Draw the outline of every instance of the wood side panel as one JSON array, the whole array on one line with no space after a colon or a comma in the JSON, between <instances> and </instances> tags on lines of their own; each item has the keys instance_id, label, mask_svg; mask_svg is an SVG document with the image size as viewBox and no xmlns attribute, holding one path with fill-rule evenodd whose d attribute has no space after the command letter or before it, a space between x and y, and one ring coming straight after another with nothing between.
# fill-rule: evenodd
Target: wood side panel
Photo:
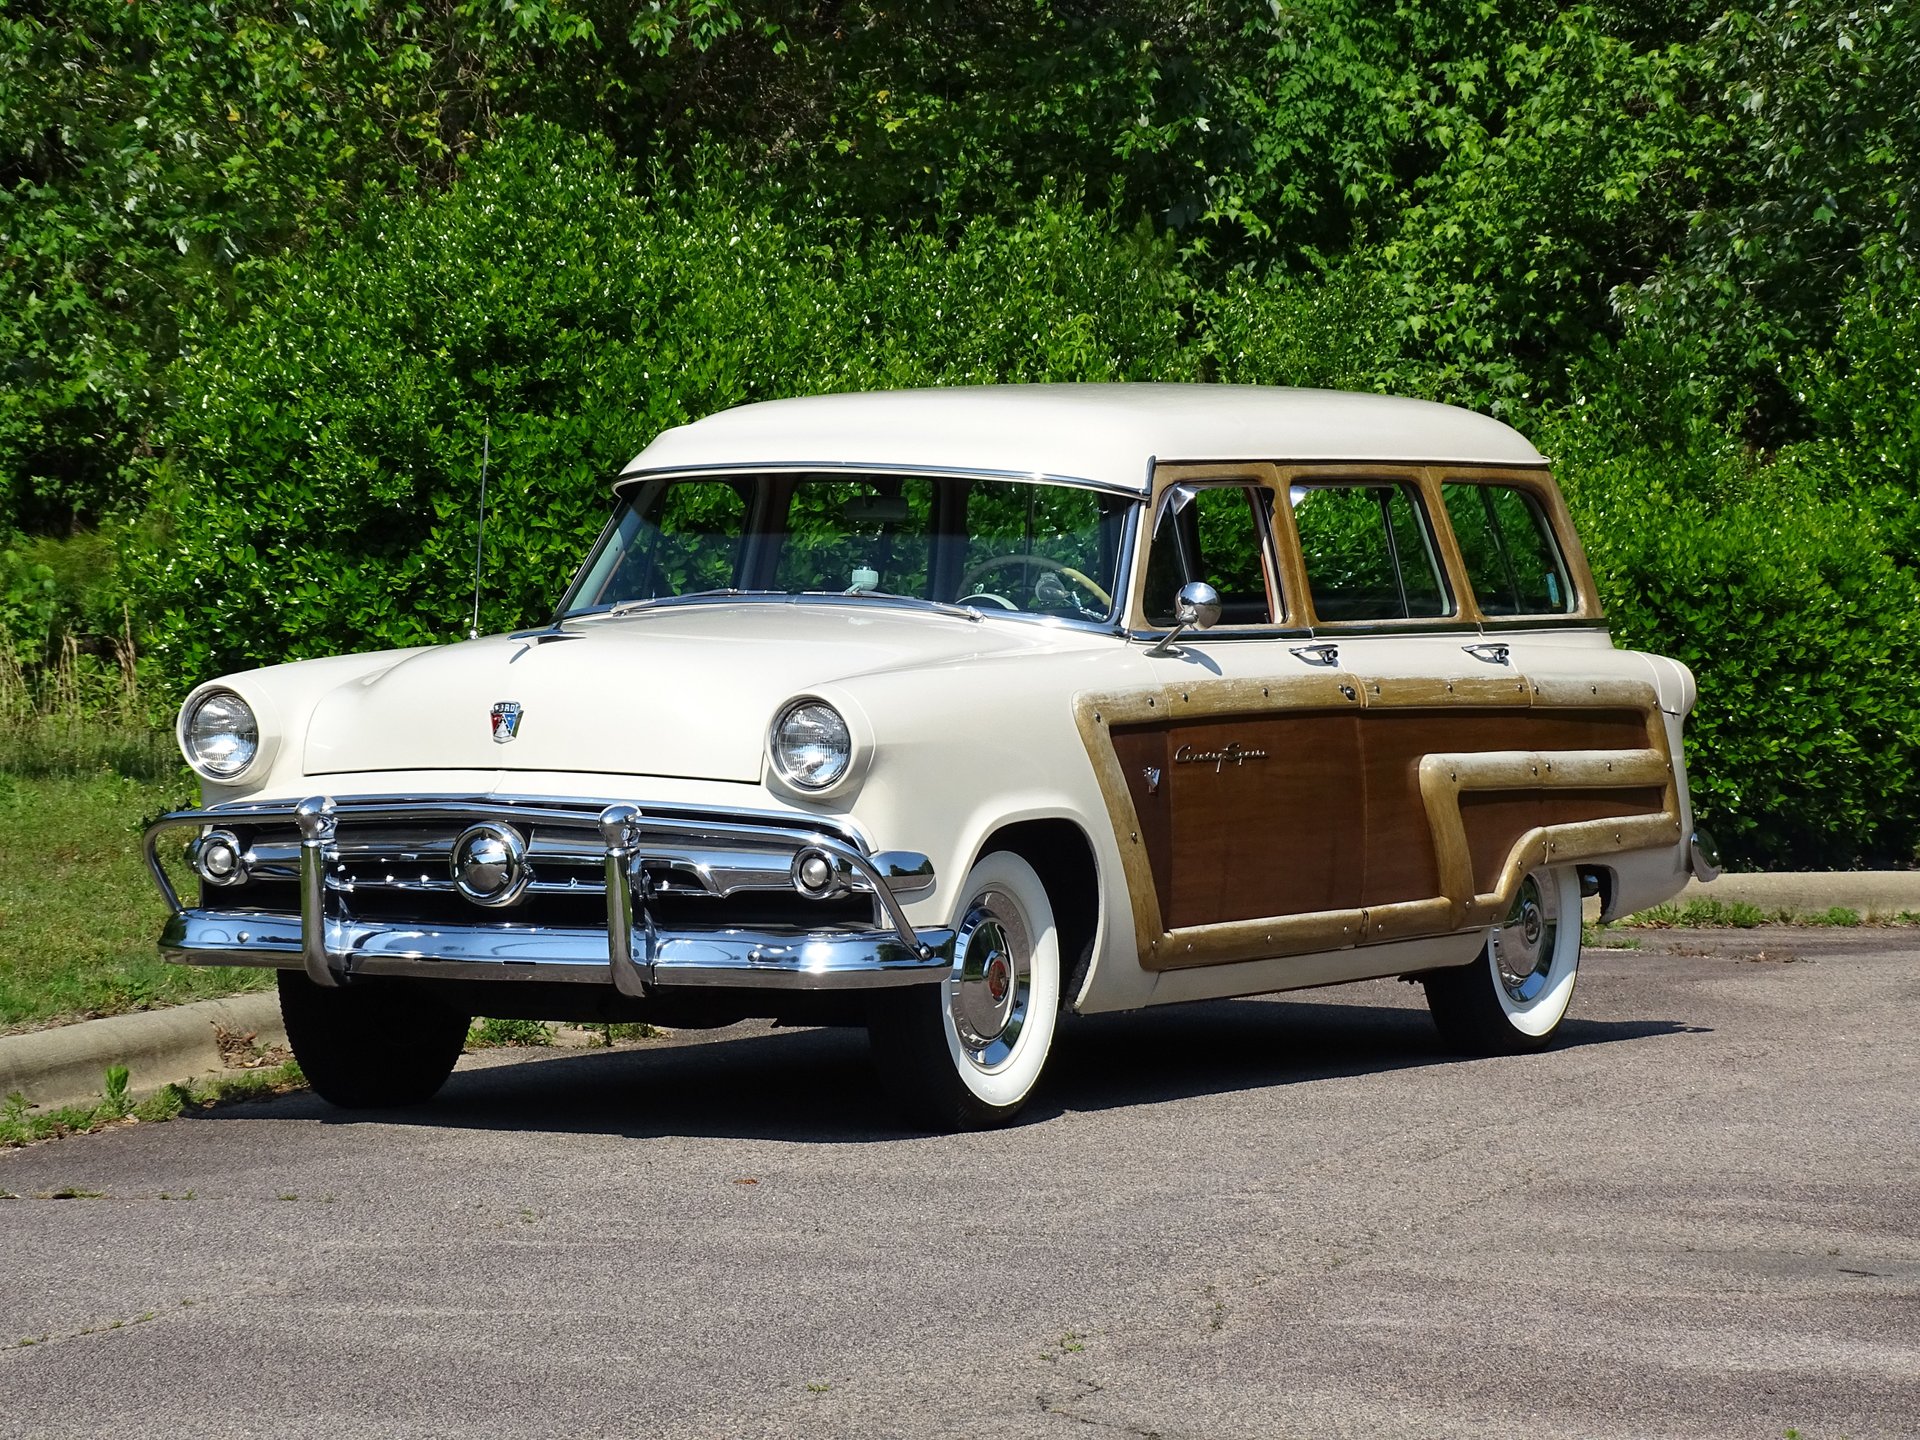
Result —
<instances>
[{"instance_id":1,"label":"wood side panel","mask_svg":"<svg viewBox=\"0 0 1920 1440\"><path fill-rule=\"evenodd\" d=\"M1640 682L1523 680L1517 705L1502 687L1414 686L1337 673L1277 679L1186 681L1149 690L1079 695L1074 710L1117 832L1143 968L1167 970L1377 943L1498 921L1528 868L1670 846L1680 833L1671 760L1650 687ZM1418 890L1423 876L1394 883L1389 854L1432 875L1429 893L1394 897L1393 889ZM1426 835L1394 834L1386 818L1425 815ZM1181 781L1182 771L1228 781L1212 790ZM1151 793L1145 771L1162 771Z\"/></svg>"},{"instance_id":2,"label":"wood side panel","mask_svg":"<svg viewBox=\"0 0 1920 1440\"><path fill-rule=\"evenodd\" d=\"M1161 908L1170 929L1351 907L1358 894L1365 823L1355 782L1359 753L1358 712L1179 722L1157 732L1144 727L1115 727L1115 740L1142 823ZM1147 764L1162 765L1160 792L1148 797L1142 775ZM1155 753L1146 737L1157 733L1162 748Z\"/></svg>"},{"instance_id":3,"label":"wood side panel","mask_svg":"<svg viewBox=\"0 0 1920 1440\"><path fill-rule=\"evenodd\" d=\"M1545 751L1638 749L1646 744L1647 723L1643 714L1632 711L1569 711L1464 708L1443 710L1369 710L1363 734L1366 841L1365 879L1358 904L1369 907L1426 899L1442 893L1428 820L1417 773L1426 754L1508 750ZM1608 810L1599 814L1639 814L1640 810ZM1481 851L1475 844L1476 869Z\"/></svg>"},{"instance_id":4,"label":"wood side panel","mask_svg":"<svg viewBox=\"0 0 1920 1440\"><path fill-rule=\"evenodd\" d=\"M1460 716L1404 716L1387 712L1368 715L1363 735L1364 845L1363 883L1357 903L1368 908L1430 898L1442 894L1429 817L1419 783L1419 761L1443 734L1458 738L1471 732ZM1392 723L1412 719L1426 720L1419 726Z\"/></svg>"},{"instance_id":5,"label":"wood side panel","mask_svg":"<svg viewBox=\"0 0 1920 1440\"><path fill-rule=\"evenodd\" d=\"M1658 787L1590 789L1558 788L1530 790L1470 792L1460 795L1460 811L1468 843L1476 893L1485 894L1496 890L1505 864L1517 840L1533 828L1628 816L1657 815L1664 809L1664 791Z\"/></svg>"}]
</instances>

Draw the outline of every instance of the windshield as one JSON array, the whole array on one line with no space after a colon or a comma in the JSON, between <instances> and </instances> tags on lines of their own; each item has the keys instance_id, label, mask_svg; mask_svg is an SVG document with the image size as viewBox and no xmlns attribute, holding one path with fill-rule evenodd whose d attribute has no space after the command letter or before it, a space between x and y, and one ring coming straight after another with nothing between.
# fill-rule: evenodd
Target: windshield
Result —
<instances>
[{"instance_id":1,"label":"windshield","mask_svg":"<svg viewBox=\"0 0 1920 1440\"><path fill-rule=\"evenodd\" d=\"M779 474L645 481L626 492L615 517L562 608L568 616L715 592L888 595L1002 611L1103 621L1111 619L1121 543L1132 499L1064 484L958 477Z\"/></svg>"}]
</instances>

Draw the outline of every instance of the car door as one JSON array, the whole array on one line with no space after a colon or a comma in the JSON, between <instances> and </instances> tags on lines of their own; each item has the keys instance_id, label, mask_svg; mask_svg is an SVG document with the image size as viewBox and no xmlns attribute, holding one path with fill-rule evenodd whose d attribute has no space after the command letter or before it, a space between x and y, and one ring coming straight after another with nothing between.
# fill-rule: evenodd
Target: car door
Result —
<instances>
[{"instance_id":1,"label":"car door","mask_svg":"<svg viewBox=\"0 0 1920 1440\"><path fill-rule=\"evenodd\" d=\"M1352 942L1364 834L1360 790L1357 690L1352 679L1289 652L1312 637L1291 619L1271 529L1277 493L1271 465L1161 467L1128 611L1153 677L1147 688L1104 696L1094 709L1101 723L1089 746L1112 749L1116 828L1129 868L1142 963L1152 970L1290 954ZM1201 579L1220 591L1219 621L1166 644L1180 588Z\"/></svg>"},{"instance_id":2,"label":"car door","mask_svg":"<svg viewBox=\"0 0 1920 1440\"><path fill-rule=\"evenodd\" d=\"M1331 661L1358 676L1364 707L1361 748L1367 811L1362 908L1369 942L1486 924L1500 919L1520 874L1580 853L1590 856L1652 833L1671 809L1670 766L1662 750L1657 711L1645 686L1622 680L1615 651L1589 648L1574 658L1487 632L1482 604L1504 602L1521 613L1556 605L1571 615L1581 602L1570 568L1554 549L1542 491L1475 480L1454 485L1426 466L1368 472L1306 470L1291 476L1280 528L1300 563L1305 607ZM1460 541L1457 529L1471 519L1483 526Z\"/></svg>"}]
</instances>

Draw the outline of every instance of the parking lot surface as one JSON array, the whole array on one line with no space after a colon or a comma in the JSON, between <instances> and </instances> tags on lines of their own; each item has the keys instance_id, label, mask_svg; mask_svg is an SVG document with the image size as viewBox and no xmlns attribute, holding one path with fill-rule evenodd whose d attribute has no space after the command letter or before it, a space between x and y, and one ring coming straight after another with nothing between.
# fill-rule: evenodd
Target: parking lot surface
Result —
<instances>
[{"instance_id":1,"label":"parking lot surface","mask_svg":"<svg viewBox=\"0 0 1920 1440\"><path fill-rule=\"evenodd\" d=\"M1047 1089L1018 1128L944 1138L902 1134L874 1090L860 1033L743 1027L607 1052L494 1051L469 1059L434 1106L370 1121L301 1095L0 1154L0 1304L0 1434L11 1436L781 1436L1587 1436L1890 1437L1920 1434L1920 932L1768 929L1644 934L1640 950L1589 951L1563 1042L1541 1056L1460 1062L1438 1052L1417 988L1392 982L1082 1021L1066 1028Z\"/></svg>"}]
</instances>

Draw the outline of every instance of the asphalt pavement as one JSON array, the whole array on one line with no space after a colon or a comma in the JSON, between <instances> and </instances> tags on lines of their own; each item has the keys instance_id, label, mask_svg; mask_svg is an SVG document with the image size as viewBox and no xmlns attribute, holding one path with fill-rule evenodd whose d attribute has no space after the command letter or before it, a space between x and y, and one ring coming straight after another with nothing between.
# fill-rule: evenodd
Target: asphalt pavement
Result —
<instances>
[{"instance_id":1,"label":"asphalt pavement","mask_svg":"<svg viewBox=\"0 0 1920 1440\"><path fill-rule=\"evenodd\" d=\"M369 1121L301 1095L0 1153L0 1252L0 1436L1337 1436L1908 1437L1920 1432L1920 939L1912 929L1642 933L1642 950L1589 951L1563 1042L1541 1056L1462 1062L1439 1054L1417 988L1391 982L1081 1021L1066 1028L1047 1090L1018 1128L949 1138L902 1135L874 1091L859 1033L739 1027L611 1052L491 1052L469 1059L434 1106Z\"/></svg>"}]
</instances>

